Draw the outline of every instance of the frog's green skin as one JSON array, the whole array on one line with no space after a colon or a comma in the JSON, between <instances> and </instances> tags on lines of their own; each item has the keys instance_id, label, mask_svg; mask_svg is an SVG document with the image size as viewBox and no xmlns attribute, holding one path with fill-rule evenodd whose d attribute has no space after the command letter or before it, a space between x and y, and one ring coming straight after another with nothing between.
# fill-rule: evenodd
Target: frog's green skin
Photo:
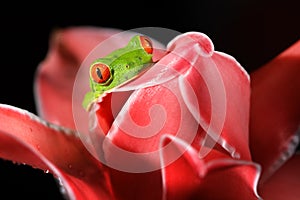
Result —
<instances>
[{"instance_id":1,"label":"frog's green skin","mask_svg":"<svg viewBox=\"0 0 300 200\"><path fill-rule=\"evenodd\" d=\"M90 85L91 91L86 94L82 103L84 108L88 110L92 103L98 99L102 94L131 80L137 76L152 63L152 50L150 53L145 50L142 45L139 35L135 35L137 36L132 37L128 44L124 47L116 50L112 52L105 57L97 59L91 64L90 69ZM97 63L101 63L105 64L109 67L110 71L110 76L109 80L104 83L97 83L92 79L91 74L92 66Z\"/></svg>"}]
</instances>

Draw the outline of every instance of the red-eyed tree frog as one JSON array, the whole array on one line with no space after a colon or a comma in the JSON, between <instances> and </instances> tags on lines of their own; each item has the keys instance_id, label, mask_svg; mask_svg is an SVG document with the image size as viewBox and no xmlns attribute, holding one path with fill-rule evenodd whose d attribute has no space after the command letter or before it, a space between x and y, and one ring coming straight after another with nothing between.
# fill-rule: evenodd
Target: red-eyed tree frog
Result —
<instances>
[{"instance_id":1,"label":"red-eyed tree frog","mask_svg":"<svg viewBox=\"0 0 300 200\"><path fill-rule=\"evenodd\" d=\"M85 109L89 110L93 102L97 101L98 98L105 93L111 91L111 90L124 84L133 79L139 75L153 63L152 58L153 48L151 40L147 37L142 35L134 35L125 47L118 49L112 52L106 56L102 58L96 59L90 66L89 72L90 88L92 90L88 92L85 96L82 104Z\"/></svg>"}]
</instances>

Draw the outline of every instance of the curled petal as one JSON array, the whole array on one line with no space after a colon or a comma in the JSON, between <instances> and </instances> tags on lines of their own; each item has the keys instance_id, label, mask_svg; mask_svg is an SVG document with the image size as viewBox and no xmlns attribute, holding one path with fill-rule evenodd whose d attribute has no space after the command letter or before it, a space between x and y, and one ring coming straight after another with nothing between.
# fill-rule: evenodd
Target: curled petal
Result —
<instances>
[{"instance_id":1,"label":"curled petal","mask_svg":"<svg viewBox=\"0 0 300 200\"><path fill-rule=\"evenodd\" d=\"M187 46L185 45L194 46L196 41L197 45L196 46L197 52L200 56L209 57L213 54L214 48L212 42L209 37L202 33L196 32L187 32L176 37L169 43L167 47L169 51L175 50L175 48L177 48L182 45L183 47Z\"/></svg>"},{"instance_id":2,"label":"curled petal","mask_svg":"<svg viewBox=\"0 0 300 200\"><path fill-rule=\"evenodd\" d=\"M250 87L249 76L240 64L231 56L227 54L219 52L215 52L212 58L214 62L218 68L222 77L226 94L226 116L224 124L224 128L221 135L228 144L233 147L234 157L238 157L244 160L250 160L251 158L249 149L248 145L249 141L249 123L250 101Z\"/></svg>"},{"instance_id":3,"label":"curled petal","mask_svg":"<svg viewBox=\"0 0 300 200\"><path fill-rule=\"evenodd\" d=\"M207 161L202 160L198 157L198 153L193 148L183 141L173 136L166 136L163 141L172 145L172 150L168 150L162 149L162 160L164 161L169 159L172 154L180 152L182 156L174 162L168 165L163 168L163 173L164 199L174 199L178 200L189 199L255 199L260 199L260 198L256 191L258 179L260 175L260 167L254 163L248 161L238 160L234 160L224 154L222 159ZM210 153L215 154L215 151Z\"/></svg>"},{"instance_id":4,"label":"curled petal","mask_svg":"<svg viewBox=\"0 0 300 200\"><path fill-rule=\"evenodd\" d=\"M179 36L169 43L168 48L176 56L186 61L185 65L180 64L183 62L175 62L174 69L187 68L185 71L180 71L185 74L179 78L179 82L183 98L187 106L197 121L212 139L216 141L234 157L250 160L250 154L248 146L248 130L250 95L250 88L249 77L247 73L233 57L223 53L215 51L211 41L205 34L194 32L189 32ZM204 156L207 153L203 152Z\"/></svg>"},{"instance_id":5,"label":"curled petal","mask_svg":"<svg viewBox=\"0 0 300 200\"><path fill-rule=\"evenodd\" d=\"M252 154L255 161L262 164L263 170L263 179L267 179L275 171L291 156L292 156L299 142L300 110L300 81L299 77L300 73L300 40L293 45L264 66L251 74L251 85L252 89L251 104L250 133L250 145Z\"/></svg>"},{"instance_id":6,"label":"curled petal","mask_svg":"<svg viewBox=\"0 0 300 200\"><path fill-rule=\"evenodd\" d=\"M100 163L93 158L85 148L74 132L70 130L43 121L36 116L26 111L13 107L1 104L0 107L0 157L20 163L24 163L51 173L61 182L70 199L75 199L79 200L88 199L110 199L110 192L107 178Z\"/></svg>"}]
</instances>

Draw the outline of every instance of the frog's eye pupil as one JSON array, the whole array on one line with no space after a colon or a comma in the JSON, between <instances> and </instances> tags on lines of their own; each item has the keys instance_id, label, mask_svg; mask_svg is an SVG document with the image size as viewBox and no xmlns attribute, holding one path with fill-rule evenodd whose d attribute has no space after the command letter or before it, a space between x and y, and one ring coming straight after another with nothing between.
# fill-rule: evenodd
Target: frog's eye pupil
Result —
<instances>
[{"instance_id":1,"label":"frog's eye pupil","mask_svg":"<svg viewBox=\"0 0 300 200\"><path fill-rule=\"evenodd\" d=\"M90 75L94 82L99 83L103 83L107 82L110 78L111 74L109 67L105 64L101 63L95 63L91 68Z\"/></svg>"},{"instance_id":2,"label":"frog's eye pupil","mask_svg":"<svg viewBox=\"0 0 300 200\"><path fill-rule=\"evenodd\" d=\"M101 73L100 67L99 69L97 66L96 71L98 78L101 78L99 79L103 80L102 71Z\"/></svg>"},{"instance_id":3,"label":"frog's eye pupil","mask_svg":"<svg viewBox=\"0 0 300 200\"><path fill-rule=\"evenodd\" d=\"M144 49L148 54L152 54L153 52L152 42L151 41L148 37L144 36L140 36L140 38L141 44Z\"/></svg>"}]
</instances>

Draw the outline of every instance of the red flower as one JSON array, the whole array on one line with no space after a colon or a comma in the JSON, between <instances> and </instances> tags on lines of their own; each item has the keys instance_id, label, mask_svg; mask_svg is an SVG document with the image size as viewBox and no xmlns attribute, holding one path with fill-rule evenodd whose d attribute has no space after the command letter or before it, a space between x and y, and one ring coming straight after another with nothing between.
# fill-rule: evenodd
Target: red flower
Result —
<instances>
[{"instance_id":1,"label":"red flower","mask_svg":"<svg viewBox=\"0 0 300 200\"><path fill-rule=\"evenodd\" d=\"M77 97L85 93L87 81L78 78L77 73L81 64L96 45L113 35L119 33L119 30L81 27L62 30L53 35L48 56L38 69L36 80L36 94L40 118L24 110L6 105L0 105L0 157L22 163L51 172L60 180L71 199L261 199L296 199L299 195L300 156L295 153L299 138L300 110L299 99L300 82L297 76L300 72L300 42L298 42L269 63L249 76L233 57L216 51L207 35L195 32L182 34L172 40L168 45L165 53L154 66L141 77L119 88L102 98L90 113L91 119L84 113ZM103 55L126 43L128 38L115 36L118 42L109 44L109 49L101 48ZM93 120L95 126L89 132L86 126L89 120Z\"/></svg>"}]
</instances>

